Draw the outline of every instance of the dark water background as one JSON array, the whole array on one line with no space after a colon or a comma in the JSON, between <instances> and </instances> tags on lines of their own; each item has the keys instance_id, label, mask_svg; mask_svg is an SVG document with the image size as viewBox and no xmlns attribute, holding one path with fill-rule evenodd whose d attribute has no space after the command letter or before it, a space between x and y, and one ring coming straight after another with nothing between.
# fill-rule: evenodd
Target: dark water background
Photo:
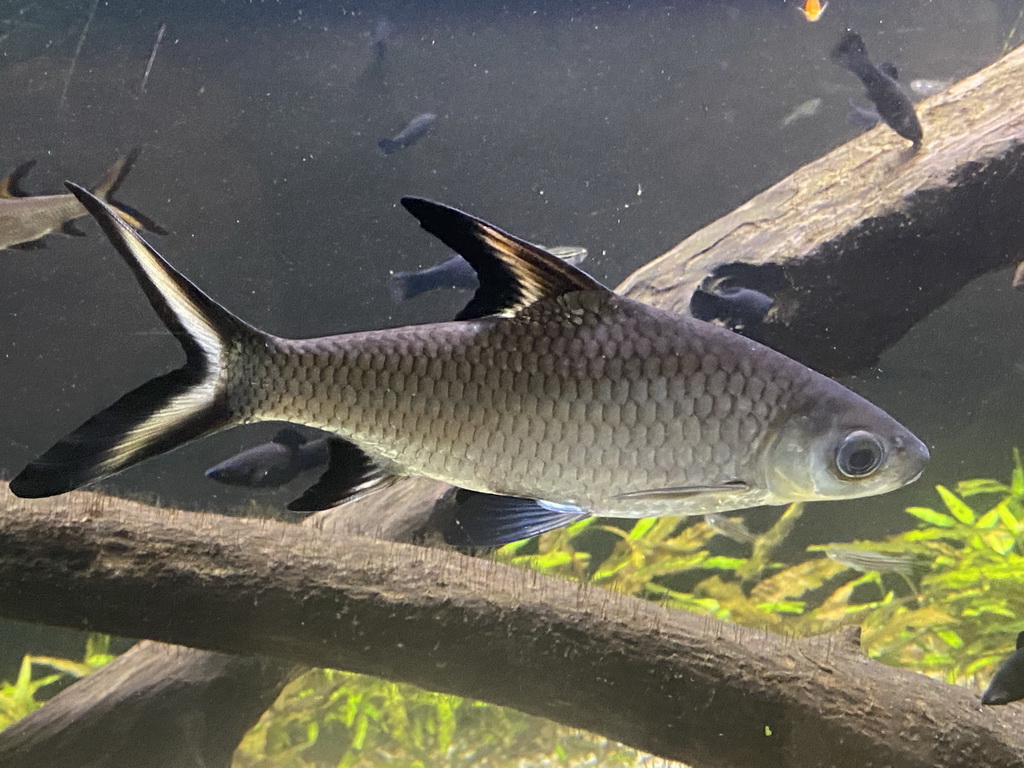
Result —
<instances>
[{"instance_id":1,"label":"dark water background","mask_svg":"<svg viewBox=\"0 0 1024 768\"><path fill-rule=\"evenodd\" d=\"M820 23L807 24L793 2L368 2L100 2L61 104L68 71L92 4L1 0L0 5L0 167L40 158L27 186L34 191L55 191L64 177L92 184L116 157L139 144L145 151L120 195L174 231L155 243L173 264L242 318L280 335L309 336L448 319L465 303L465 295L434 295L396 306L388 293L388 271L415 268L444 259L446 251L397 206L400 195L417 194L463 207L530 240L590 248L589 271L613 285L645 262L797 168L856 135L846 122L847 98L862 95L858 81L828 61L827 52L847 26L862 32L873 59L895 61L903 78L961 78L997 58L1022 8L1021 0L833 0ZM180 364L180 354L120 259L90 221L88 238L51 237L45 252L0 252L0 468L9 475L97 410L147 379ZM1013 445L1020 445L1018 403L1024 381L1023 302L1005 272L980 280L914 330L878 367L847 383L898 417L930 445L935 459L917 485L882 498L815 505L792 539L797 551L808 543L880 536L906 525L903 506L934 503L933 484L977 475L1006 476ZM220 434L103 483L111 493L155 495L165 505L226 511L252 496L203 479L202 469L273 434L273 424ZM74 633L0 623L0 679L11 677L23 651L79 655L82 638ZM428 110L440 118L422 143L386 158L376 154L376 142ZM385 61L375 65L369 35L381 17L394 27ZM820 114L781 128L780 121L801 102L822 97ZM144 94L138 88L160 24L168 25ZM769 525L772 512L748 517L756 529ZM296 490L261 498L283 502Z\"/></svg>"}]
</instances>

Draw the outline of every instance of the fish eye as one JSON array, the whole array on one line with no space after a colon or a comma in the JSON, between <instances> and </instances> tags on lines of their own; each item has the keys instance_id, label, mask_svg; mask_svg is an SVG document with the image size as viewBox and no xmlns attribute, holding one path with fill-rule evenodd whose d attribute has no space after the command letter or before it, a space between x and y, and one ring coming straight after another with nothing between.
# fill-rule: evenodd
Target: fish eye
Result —
<instances>
[{"instance_id":1,"label":"fish eye","mask_svg":"<svg viewBox=\"0 0 1024 768\"><path fill-rule=\"evenodd\" d=\"M844 478L857 479L863 478L875 472L881 465L885 457L885 451L884 447L877 437L868 432L859 430L851 433L845 437L839 446L835 458L835 467Z\"/></svg>"}]
</instances>

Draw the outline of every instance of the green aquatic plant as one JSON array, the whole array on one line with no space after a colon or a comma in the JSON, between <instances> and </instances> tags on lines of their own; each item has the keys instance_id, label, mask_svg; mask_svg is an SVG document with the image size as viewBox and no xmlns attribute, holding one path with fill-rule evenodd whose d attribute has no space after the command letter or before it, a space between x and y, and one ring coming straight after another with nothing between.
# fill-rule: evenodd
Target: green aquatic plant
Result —
<instances>
[{"instance_id":1,"label":"green aquatic plant","mask_svg":"<svg viewBox=\"0 0 1024 768\"><path fill-rule=\"evenodd\" d=\"M56 657L27 655L23 657L15 682L0 682L0 731L45 704L45 697L40 695L43 690L69 678L77 679L108 663L113 657L110 653L110 636L94 633L88 636L83 661L77 661ZM40 676L36 675L36 667L47 667L54 671Z\"/></svg>"}]
</instances>

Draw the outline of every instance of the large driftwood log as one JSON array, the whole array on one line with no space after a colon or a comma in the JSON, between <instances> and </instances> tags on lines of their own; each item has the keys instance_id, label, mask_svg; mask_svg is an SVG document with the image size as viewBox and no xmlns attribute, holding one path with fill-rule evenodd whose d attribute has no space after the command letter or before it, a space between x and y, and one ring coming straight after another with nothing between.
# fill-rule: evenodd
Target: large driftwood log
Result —
<instances>
[{"instance_id":1,"label":"large driftwood log","mask_svg":"<svg viewBox=\"0 0 1024 768\"><path fill-rule=\"evenodd\" d=\"M144 640L105 667L61 692L43 707L0 733L0 768L50 768L55 765L88 768L229 768L236 746L289 681L306 669L303 665L266 657L248 657ZM377 495L306 519L306 524L341 540L350 535L370 535L383 540L408 542L429 537L437 528L430 523L436 512L434 500L446 486L419 478L402 482ZM80 492L72 497L79 504L103 504L101 496ZM125 501L114 501L125 515L148 508Z\"/></svg>"},{"instance_id":2,"label":"large driftwood log","mask_svg":"<svg viewBox=\"0 0 1024 768\"><path fill-rule=\"evenodd\" d=\"M687 312L694 288L708 279L725 278L772 295L777 302L764 322L746 334L833 377L870 366L911 327L978 276L1020 261L1024 242L1024 48L1019 48L994 64L920 104L918 110L925 133L924 147L916 154L893 131L882 125L802 168L722 218L693 234L666 254L635 272L620 288L627 296L679 312Z\"/></svg>"},{"instance_id":3,"label":"large driftwood log","mask_svg":"<svg viewBox=\"0 0 1024 768\"><path fill-rule=\"evenodd\" d=\"M1013 711L983 710L975 693L867 660L852 637L795 640L745 629L620 595L438 550L354 537L341 542L304 527L162 510L122 509L118 501L80 493L52 502L22 502L5 494L0 530L0 612L9 618L90 628L238 654L270 656L303 664L348 669L502 704L596 732L659 755L706 767L890 766L933 768L1015 765L1024 753L1024 737Z\"/></svg>"}]
</instances>

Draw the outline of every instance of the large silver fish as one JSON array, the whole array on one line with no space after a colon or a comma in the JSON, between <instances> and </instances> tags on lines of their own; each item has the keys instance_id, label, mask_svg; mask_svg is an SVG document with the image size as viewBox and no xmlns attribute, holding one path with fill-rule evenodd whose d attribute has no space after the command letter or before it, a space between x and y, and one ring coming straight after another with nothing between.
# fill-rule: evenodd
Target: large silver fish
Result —
<instances>
[{"instance_id":1,"label":"large silver fish","mask_svg":"<svg viewBox=\"0 0 1024 768\"><path fill-rule=\"evenodd\" d=\"M25 163L0 181L0 249L10 248L31 249L43 247L43 237L58 232L73 236L81 236L85 234L74 225L74 221L89 214L71 193L51 195L30 195L21 186L25 177L35 164L35 160ZM112 198L134 164L141 150L136 148L113 165L92 191L114 208L135 227L166 235L163 228L136 210Z\"/></svg>"},{"instance_id":2,"label":"large silver fish","mask_svg":"<svg viewBox=\"0 0 1024 768\"><path fill-rule=\"evenodd\" d=\"M327 471L290 509L304 511L326 508L379 487L402 475L422 475L458 485L455 519L447 535L454 543L488 545L535 535L589 515L630 516L703 514L804 500L862 497L896 489L918 478L929 456L925 445L887 414L837 383L762 345L719 327L623 298L559 258L460 211L422 199L404 197L402 203L426 228L474 265L481 285L457 321L302 340L278 338L246 324L209 298L173 268L107 205L80 187L69 184L132 269L154 308L185 349L186 364L139 387L89 420L26 467L10 484L14 493L27 498L60 494L221 429L262 420L290 421L334 433Z\"/></svg>"}]
</instances>

